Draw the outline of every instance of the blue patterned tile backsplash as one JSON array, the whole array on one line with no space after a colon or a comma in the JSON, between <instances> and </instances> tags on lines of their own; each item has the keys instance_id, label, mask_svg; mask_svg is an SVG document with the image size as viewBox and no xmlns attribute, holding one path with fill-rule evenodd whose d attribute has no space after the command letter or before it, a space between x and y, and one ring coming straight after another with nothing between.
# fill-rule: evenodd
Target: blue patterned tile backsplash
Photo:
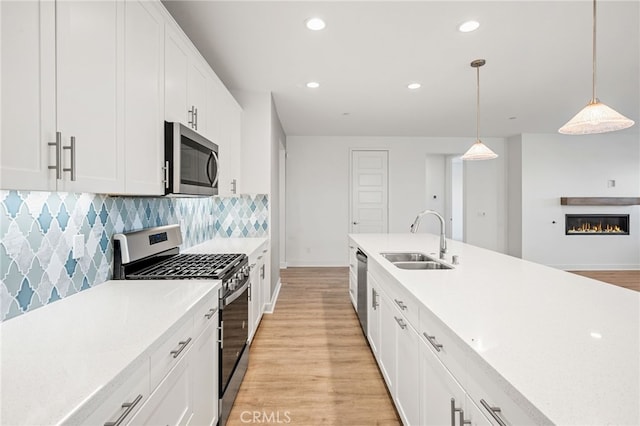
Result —
<instances>
[{"instance_id":1,"label":"blue patterned tile backsplash","mask_svg":"<svg viewBox=\"0 0 640 426\"><path fill-rule=\"evenodd\" d=\"M183 250L212 238L239 237L268 237L268 199L266 195L204 198L128 197L115 197L98 194L0 190L0 322L112 279L111 267L113 257L112 234L179 222L183 233ZM85 235L85 255L78 259L73 259L72 252L73 237L79 234Z\"/></svg>"}]
</instances>

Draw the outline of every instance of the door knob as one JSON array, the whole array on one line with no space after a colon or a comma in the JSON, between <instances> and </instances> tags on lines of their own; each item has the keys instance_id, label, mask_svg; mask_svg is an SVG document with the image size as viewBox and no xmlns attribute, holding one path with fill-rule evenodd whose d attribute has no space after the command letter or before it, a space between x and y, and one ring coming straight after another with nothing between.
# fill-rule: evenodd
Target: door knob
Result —
<instances>
[{"instance_id":1,"label":"door knob","mask_svg":"<svg viewBox=\"0 0 640 426\"><path fill-rule=\"evenodd\" d=\"M356 225L360 222L355 221L353 221L353 225Z\"/></svg>"}]
</instances>

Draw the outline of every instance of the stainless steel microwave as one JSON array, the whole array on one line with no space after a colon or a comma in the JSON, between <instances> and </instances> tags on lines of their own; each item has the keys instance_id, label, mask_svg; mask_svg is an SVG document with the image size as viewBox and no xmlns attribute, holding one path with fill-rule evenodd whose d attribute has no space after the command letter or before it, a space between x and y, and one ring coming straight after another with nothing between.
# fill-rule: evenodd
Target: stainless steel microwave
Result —
<instances>
[{"instance_id":1,"label":"stainless steel microwave","mask_svg":"<svg viewBox=\"0 0 640 426\"><path fill-rule=\"evenodd\" d=\"M218 194L219 163L218 158L218 146L193 130L177 122L165 122L165 195L189 195L210 196Z\"/></svg>"}]
</instances>

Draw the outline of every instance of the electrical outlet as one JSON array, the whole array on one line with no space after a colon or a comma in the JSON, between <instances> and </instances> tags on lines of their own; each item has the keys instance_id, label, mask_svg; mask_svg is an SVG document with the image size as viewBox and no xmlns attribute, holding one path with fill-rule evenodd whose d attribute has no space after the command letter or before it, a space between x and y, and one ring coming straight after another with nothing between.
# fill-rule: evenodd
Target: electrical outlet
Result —
<instances>
[{"instance_id":1,"label":"electrical outlet","mask_svg":"<svg viewBox=\"0 0 640 426\"><path fill-rule=\"evenodd\" d=\"M85 244L84 235L82 234L77 234L79 235L74 235L73 240L73 245L72 249L73 251L72 255L73 259L78 259L84 256L84 248Z\"/></svg>"}]
</instances>

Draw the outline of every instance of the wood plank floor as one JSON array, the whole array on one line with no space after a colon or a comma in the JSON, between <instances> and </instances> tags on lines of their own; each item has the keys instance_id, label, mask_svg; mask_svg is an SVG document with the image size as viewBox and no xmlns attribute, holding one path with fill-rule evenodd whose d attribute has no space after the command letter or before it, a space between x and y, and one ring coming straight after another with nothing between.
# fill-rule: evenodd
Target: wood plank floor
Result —
<instances>
[{"instance_id":1,"label":"wood plank floor","mask_svg":"<svg viewBox=\"0 0 640 426\"><path fill-rule=\"evenodd\" d=\"M605 282L623 287L640 292L640 270L630 270L622 271L608 270L606 271L570 271L570 272Z\"/></svg>"},{"instance_id":2,"label":"wood plank floor","mask_svg":"<svg viewBox=\"0 0 640 426\"><path fill-rule=\"evenodd\" d=\"M376 363L363 334L349 298L348 287L348 268L291 268L281 271L282 285L274 313L264 315L251 347L249 367L229 417L228 425L245 425L249 423L307 425L397 425L401 424Z\"/></svg>"}]
</instances>

